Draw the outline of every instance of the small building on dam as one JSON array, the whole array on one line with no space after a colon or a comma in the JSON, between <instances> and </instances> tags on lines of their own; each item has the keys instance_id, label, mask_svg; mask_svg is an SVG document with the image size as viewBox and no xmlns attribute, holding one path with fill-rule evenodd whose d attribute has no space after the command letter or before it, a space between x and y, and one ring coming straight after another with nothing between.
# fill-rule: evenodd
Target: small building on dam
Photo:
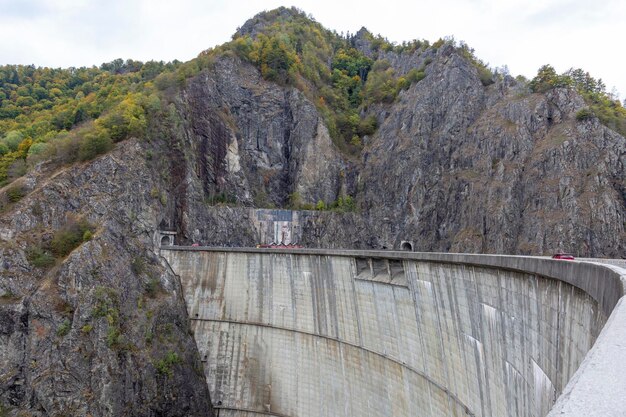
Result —
<instances>
[{"instance_id":1,"label":"small building on dam","mask_svg":"<svg viewBox=\"0 0 626 417\"><path fill-rule=\"evenodd\" d=\"M180 278L189 315L212 398L219 416L360 417L388 416L461 417L626 416L626 312L623 301L625 270L615 267L590 263L510 256L361 251L181 248L161 247L161 254Z\"/></svg>"}]
</instances>

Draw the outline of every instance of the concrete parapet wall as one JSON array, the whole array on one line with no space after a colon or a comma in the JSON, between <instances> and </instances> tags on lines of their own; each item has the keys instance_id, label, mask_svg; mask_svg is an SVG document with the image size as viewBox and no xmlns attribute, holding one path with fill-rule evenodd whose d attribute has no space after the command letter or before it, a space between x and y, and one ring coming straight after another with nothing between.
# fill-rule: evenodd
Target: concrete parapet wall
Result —
<instances>
[{"instance_id":1,"label":"concrete parapet wall","mask_svg":"<svg viewBox=\"0 0 626 417\"><path fill-rule=\"evenodd\" d=\"M216 249L169 250L160 251L180 277L198 348L205 361L205 369L214 404L221 409L220 416L464 416L545 416L580 365L622 295L623 285L614 271L598 265L520 257L396 252L300 250L296 251Z\"/></svg>"}]
</instances>

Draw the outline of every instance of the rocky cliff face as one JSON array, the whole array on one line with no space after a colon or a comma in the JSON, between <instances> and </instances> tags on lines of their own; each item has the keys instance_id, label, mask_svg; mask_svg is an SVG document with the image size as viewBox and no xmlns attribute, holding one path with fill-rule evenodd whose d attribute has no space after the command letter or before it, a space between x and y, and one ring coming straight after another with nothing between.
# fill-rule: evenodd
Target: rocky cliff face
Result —
<instances>
[{"instance_id":1,"label":"rocky cliff face","mask_svg":"<svg viewBox=\"0 0 626 417\"><path fill-rule=\"evenodd\" d=\"M173 100L173 116L178 122L175 128L165 128L166 134L177 150L171 170L179 173L171 178L170 185L175 202L171 205L167 224L181 232L181 237L190 241L201 241L212 244L253 245L258 242L247 210L214 205L219 202L236 202L238 206L259 207L285 207L294 199L303 202L334 201L338 195L353 193L356 186L355 163L346 159L333 144L322 118L312 103L299 91L292 87L282 87L264 80L253 66L233 57L223 57L216 61L213 69L188 81L187 85ZM158 153L168 152L167 148L159 148ZM158 129L163 132L163 124Z\"/></svg>"},{"instance_id":2,"label":"rocky cliff face","mask_svg":"<svg viewBox=\"0 0 626 417\"><path fill-rule=\"evenodd\" d=\"M195 158L195 170L201 180L205 192L209 195L223 193L236 196L239 203L251 205L256 201L264 204L286 205L289 194L299 193L301 198L308 201L331 200L341 188L340 173L343 166L341 156L333 146L324 123L313 105L295 88L286 89L262 79L259 73L251 66L235 58L218 59L212 71L191 80L181 95L179 100L181 116L186 120L184 148L191 150Z\"/></svg>"},{"instance_id":3,"label":"rocky cliff face","mask_svg":"<svg viewBox=\"0 0 626 417\"><path fill-rule=\"evenodd\" d=\"M177 112L185 122L180 142L187 161L185 219L176 224L186 237L212 244L256 244L255 235L246 216L231 208L208 208L206 203L215 193L230 193L241 205L284 207L293 192L306 202L333 201L343 194L354 195L358 203L358 214L311 213L302 241L311 246L397 248L401 240L414 240L417 250L536 254L566 250L582 255L618 257L625 255L626 186L624 176L626 142L623 137L600 124L597 119L578 121L574 115L586 105L580 96L572 90L556 89L544 94L532 94L508 76L485 88L481 82L475 67L448 44L438 49L398 55L392 61L400 74L413 64L421 66L432 60L426 68L426 78L400 94L394 104L374 106L380 128L369 138L358 162L344 156L333 145L315 107L294 87L282 87L263 81L251 65L230 57L217 61L214 70L192 79L177 100Z\"/></svg>"},{"instance_id":4,"label":"rocky cliff face","mask_svg":"<svg viewBox=\"0 0 626 417\"><path fill-rule=\"evenodd\" d=\"M145 164L145 149L133 142L87 165L71 167L47 179L46 172L37 172L23 180L30 193L0 220L0 269L0 405L9 415L50 416L70 415L97 416L212 416L210 400L196 346L191 335L178 281L169 268L163 265L153 251L153 234L163 208L160 201L151 195L151 189L159 186L157 178ZM32 255L33 249L44 247L65 228L80 220L92 224L93 236L54 265L41 265Z\"/></svg>"},{"instance_id":5,"label":"rocky cliff face","mask_svg":"<svg viewBox=\"0 0 626 417\"><path fill-rule=\"evenodd\" d=\"M379 231L387 242L397 242L402 235L415 241L419 250L542 254L562 249L597 256L624 256L625 183L624 179L625 139L595 120L577 121L575 113L586 106L579 95L571 90L557 89L544 94L529 94L507 79L485 88L481 83L474 68L450 47L443 47L427 70L428 76L401 96L388 112L364 157L362 178L364 193L362 199L366 212L391 219L390 223L397 227Z\"/></svg>"}]
</instances>

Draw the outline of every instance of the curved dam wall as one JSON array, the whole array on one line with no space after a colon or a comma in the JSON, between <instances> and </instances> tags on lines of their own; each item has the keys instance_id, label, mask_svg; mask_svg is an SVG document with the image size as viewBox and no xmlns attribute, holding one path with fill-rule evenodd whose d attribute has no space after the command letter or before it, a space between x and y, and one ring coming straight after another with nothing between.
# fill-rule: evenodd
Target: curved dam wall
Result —
<instances>
[{"instance_id":1,"label":"curved dam wall","mask_svg":"<svg viewBox=\"0 0 626 417\"><path fill-rule=\"evenodd\" d=\"M591 348L623 292L621 284L600 267L531 258L377 252L352 252L245 250L170 250L160 251L181 280L186 303L212 397L220 416L395 416L506 416L535 417L546 416Z\"/></svg>"}]
</instances>

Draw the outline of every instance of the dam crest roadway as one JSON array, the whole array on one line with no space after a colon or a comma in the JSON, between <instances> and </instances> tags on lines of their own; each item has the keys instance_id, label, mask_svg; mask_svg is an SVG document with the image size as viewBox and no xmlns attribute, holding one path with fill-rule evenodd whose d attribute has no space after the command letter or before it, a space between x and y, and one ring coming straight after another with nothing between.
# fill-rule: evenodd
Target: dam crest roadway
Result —
<instances>
[{"instance_id":1,"label":"dam crest roadway","mask_svg":"<svg viewBox=\"0 0 626 417\"><path fill-rule=\"evenodd\" d=\"M421 416L524 417L625 416L626 410L626 310L623 299L626 269L594 262L559 261L538 257L375 251L182 247L162 246L160 253L178 276L215 408L221 417L276 416L302 417Z\"/></svg>"}]
</instances>

